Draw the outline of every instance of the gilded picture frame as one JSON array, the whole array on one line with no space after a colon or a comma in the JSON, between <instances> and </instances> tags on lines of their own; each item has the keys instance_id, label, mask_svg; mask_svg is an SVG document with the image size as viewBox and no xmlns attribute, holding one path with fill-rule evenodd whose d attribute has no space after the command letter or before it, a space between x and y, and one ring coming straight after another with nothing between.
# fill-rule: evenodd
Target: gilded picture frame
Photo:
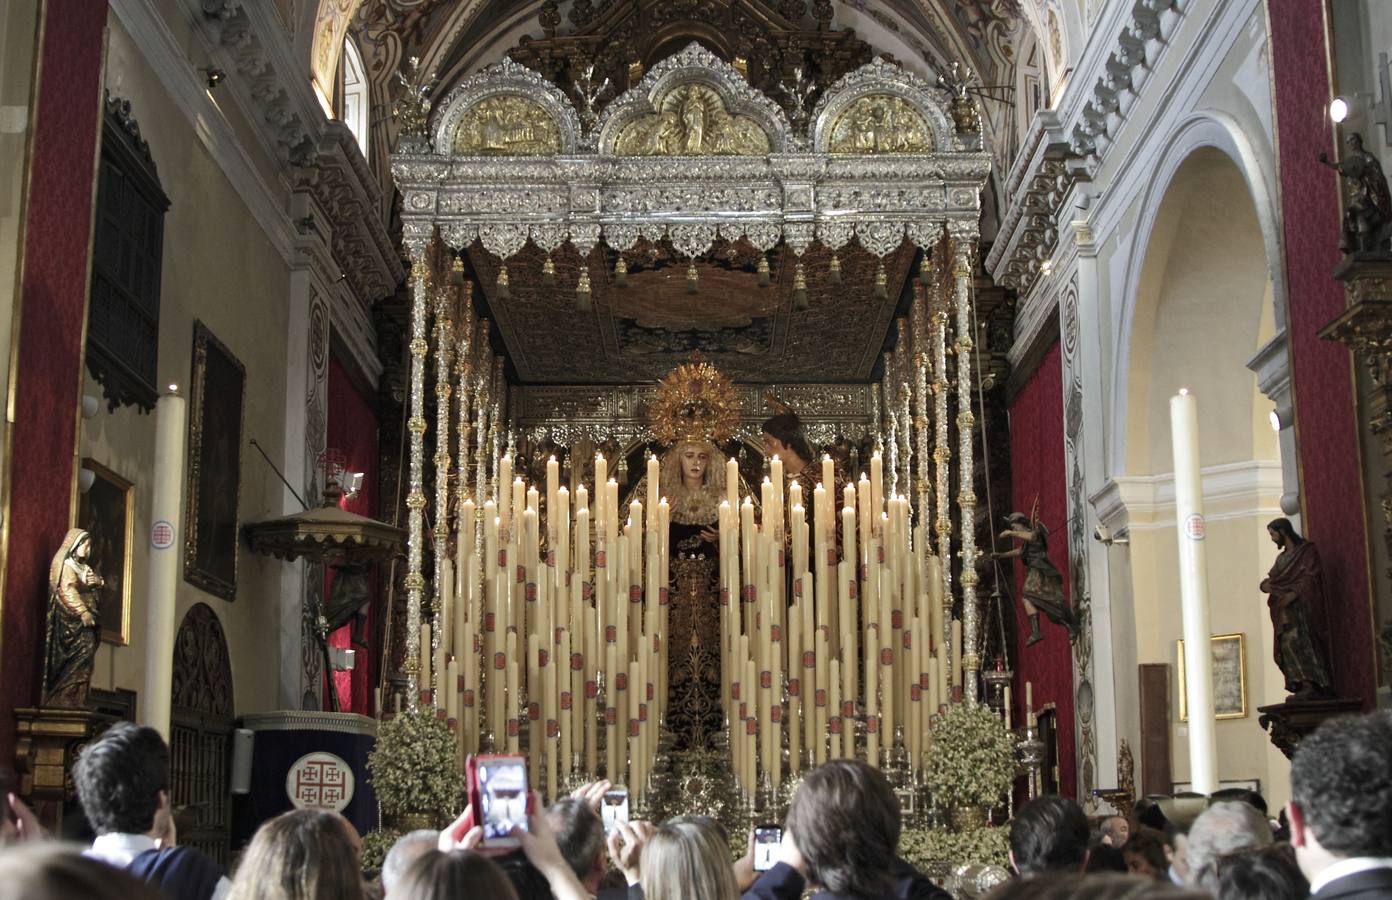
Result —
<instances>
[{"instance_id":1,"label":"gilded picture frame","mask_svg":"<svg viewBox=\"0 0 1392 900\"><path fill-rule=\"evenodd\" d=\"M134 520L134 484L94 459L83 458L82 467L93 472L95 477L91 488L80 496L77 526L87 531L91 537L91 564L102 576L105 582L99 593L98 621L101 629L100 636L103 642L119 646L129 645L130 631Z\"/></svg>"},{"instance_id":2,"label":"gilded picture frame","mask_svg":"<svg viewBox=\"0 0 1392 900\"><path fill-rule=\"evenodd\" d=\"M246 380L245 367L201 321L195 321L189 401L189 432L185 503L184 578L188 583L228 601L235 600L239 551L239 505L240 465Z\"/></svg>"},{"instance_id":3,"label":"gilded picture frame","mask_svg":"<svg viewBox=\"0 0 1392 900\"><path fill-rule=\"evenodd\" d=\"M1210 642L1213 664L1214 699L1215 719L1232 719L1243 718L1248 715L1248 703L1246 677L1245 633L1211 635ZM1188 721L1184 644L1182 639L1177 642L1177 664L1179 715L1180 722Z\"/></svg>"}]
</instances>

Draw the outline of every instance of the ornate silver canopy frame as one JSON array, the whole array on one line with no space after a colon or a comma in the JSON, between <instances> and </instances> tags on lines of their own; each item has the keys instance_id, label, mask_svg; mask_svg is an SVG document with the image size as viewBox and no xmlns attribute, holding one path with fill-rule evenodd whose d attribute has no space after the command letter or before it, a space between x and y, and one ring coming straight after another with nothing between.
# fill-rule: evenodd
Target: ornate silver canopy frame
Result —
<instances>
[{"instance_id":1,"label":"ornate silver canopy frame","mask_svg":"<svg viewBox=\"0 0 1392 900\"><path fill-rule=\"evenodd\" d=\"M462 83L438 104L427 136L406 136L393 160L394 177L403 197L404 243L416 254L438 226L443 241L459 250L477 241L505 262L529 241L548 252L570 241L584 258L600 240L619 251L666 236L681 254L699 258L718 238L744 239L763 252L783 241L799 257L815 239L837 251L852 240L881 258L908 240L923 248L932 247L944 226L963 245L973 244L978 231L981 191L991 163L976 134L958 134L948 113L951 96L898 67L878 60L844 76L827 90L813 112L808 134L796 133L779 105L750 86L737 70L695 43L650 69L639 84L611 102L592 129L583 129L578 111L556 87L533 70L506 59ZM682 107L692 93L699 95L701 110Z\"/></svg>"},{"instance_id":2,"label":"ornate silver canopy frame","mask_svg":"<svg viewBox=\"0 0 1392 900\"><path fill-rule=\"evenodd\" d=\"M948 300L931 311L933 340L917 341L918 430L927 429L925 377L929 349L936 349L935 409L937 481L948 477L946 343L955 331L960 521L973 523L971 375L971 271L980 214L980 193L992 163L973 131L969 98L952 95L895 66L876 60L831 84L813 111L806 133L794 128L778 104L751 87L736 69L695 43L658 64L595 118L587 106L585 118L549 80L510 59L490 67L455 88L427 120L423 101L404 111L402 145L393 158L393 175L403 195L403 240L413 259L411 366L407 653L408 697L414 707L423 579L422 565L425 371L431 309L426 248L436 232L456 252L479 242L504 265L530 242L548 255L569 242L582 259L581 292L589 292L589 254L601 241L619 252L665 238L677 253L692 260L709 252L717 239L746 241L762 254L782 243L799 260L815 241L836 253L852 241L882 260L908 241L926 251L940 244L947 256L935 260ZM978 635L973 529L961 531L964 668L968 698L975 700ZM940 511L937 553L951 556L947 520ZM475 435L482 458L487 455L481 432Z\"/></svg>"}]
</instances>

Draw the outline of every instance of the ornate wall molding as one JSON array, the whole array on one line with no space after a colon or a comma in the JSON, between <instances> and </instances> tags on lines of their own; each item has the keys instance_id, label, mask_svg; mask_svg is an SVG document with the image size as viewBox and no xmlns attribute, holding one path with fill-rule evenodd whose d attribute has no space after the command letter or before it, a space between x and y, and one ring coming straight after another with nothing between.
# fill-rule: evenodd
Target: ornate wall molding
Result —
<instances>
[{"instance_id":1,"label":"ornate wall molding","mask_svg":"<svg viewBox=\"0 0 1392 900\"><path fill-rule=\"evenodd\" d=\"M223 58L220 62L243 77L233 80L246 103L257 115L250 117L272 146L282 149L294 165L306 166L314 164L319 139L325 119L316 99L309 79L304 76L302 62L295 56L272 3L241 0L182 0L196 10L203 27Z\"/></svg>"},{"instance_id":2,"label":"ornate wall molding","mask_svg":"<svg viewBox=\"0 0 1392 900\"><path fill-rule=\"evenodd\" d=\"M381 298L391 295L404 277L404 269L385 227L376 213L380 203L379 189L351 133L343 124L334 121L328 125L315 150L317 166L295 170L297 186L311 192L329 218L330 241L334 258L364 311Z\"/></svg>"},{"instance_id":3,"label":"ornate wall molding","mask_svg":"<svg viewBox=\"0 0 1392 900\"><path fill-rule=\"evenodd\" d=\"M1133 104L1128 101L1138 95L1169 45L1164 37L1174 32L1177 21L1193 5L1172 0L1135 0L1127 14L1118 17L1116 36L1111 43L1094 39L1073 75L1057 109L1039 111L1005 188L1010 200L986 266L997 282L1015 288L1023 297L1033 289L1044 265L1057 246L1061 205L1077 181L1087 181L1101 164Z\"/></svg>"}]
</instances>

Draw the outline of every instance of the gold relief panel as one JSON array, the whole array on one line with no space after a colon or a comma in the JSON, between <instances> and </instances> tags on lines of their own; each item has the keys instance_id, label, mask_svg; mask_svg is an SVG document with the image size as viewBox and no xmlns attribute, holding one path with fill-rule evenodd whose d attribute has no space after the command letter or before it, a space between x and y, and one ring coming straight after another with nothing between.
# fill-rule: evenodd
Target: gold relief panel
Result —
<instances>
[{"instance_id":1,"label":"gold relief panel","mask_svg":"<svg viewBox=\"0 0 1392 900\"><path fill-rule=\"evenodd\" d=\"M760 155L769 154L771 146L768 135L754 119L730 112L719 94L708 86L692 82L671 89L656 105L657 111L625 125L615 144L615 154L642 156Z\"/></svg>"},{"instance_id":2,"label":"gold relief panel","mask_svg":"<svg viewBox=\"0 0 1392 900\"><path fill-rule=\"evenodd\" d=\"M480 101L463 112L454 134L451 151L457 155L541 155L554 154L560 151L559 129L553 117L538 103L519 94L496 94Z\"/></svg>"},{"instance_id":3,"label":"gold relief panel","mask_svg":"<svg viewBox=\"0 0 1392 900\"><path fill-rule=\"evenodd\" d=\"M934 145L928 125L921 113L904 98L886 94L876 94L856 99L838 116L832 127L828 147L830 153L851 154L912 153L928 153L933 151Z\"/></svg>"}]
</instances>

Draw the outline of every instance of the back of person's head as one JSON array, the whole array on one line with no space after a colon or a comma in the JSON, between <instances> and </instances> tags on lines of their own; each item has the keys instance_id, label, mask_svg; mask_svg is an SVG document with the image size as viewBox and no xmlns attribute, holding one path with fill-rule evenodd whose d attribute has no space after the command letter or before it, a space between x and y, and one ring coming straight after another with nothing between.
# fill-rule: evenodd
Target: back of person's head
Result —
<instances>
[{"instance_id":1,"label":"back of person's head","mask_svg":"<svg viewBox=\"0 0 1392 900\"><path fill-rule=\"evenodd\" d=\"M1089 832L1086 816L1075 801L1056 795L1045 795L1028 802L1017 813L1010 830L1010 845L1013 863L1021 876L1053 871L1079 871L1087 856Z\"/></svg>"},{"instance_id":2,"label":"back of person's head","mask_svg":"<svg viewBox=\"0 0 1392 900\"><path fill-rule=\"evenodd\" d=\"M228 900L360 900L364 893L358 849L349 830L352 826L337 813L312 809L301 809L284 813L262 824L253 837L236 872Z\"/></svg>"},{"instance_id":3,"label":"back of person's head","mask_svg":"<svg viewBox=\"0 0 1392 900\"><path fill-rule=\"evenodd\" d=\"M1392 857L1392 750L1392 711L1382 711L1327 721L1301 741L1293 758L1291 768L1292 801L1304 829L1308 829L1323 849L1338 857Z\"/></svg>"},{"instance_id":4,"label":"back of person's head","mask_svg":"<svg viewBox=\"0 0 1392 900\"><path fill-rule=\"evenodd\" d=\"M160 800L160 792L167 792L169 785L169 747L155 729L128 722L117 722L82 751L73 768L74 786L84 813L97 834L116 833L144 834L152 829Z\"/></svg>"},{"instance_id":5,"label":"back of person's head","mask_svg":"<svg viewBox=\"0 0 1392 900\"><path fill-rule=\"evenodd\" d=\"M1309 895L1309 883L1303 875L1289 846L1276 845L1259 850L1236 854L1222 860L1218 868L1218 877L1214 892L1215 900L1302 900Z\"/></svg>"},{"instance_id":6,"label":"back of person's head","mask_svg":"<svg viewBox=\"0 0 1392 900\"><path fill-rule=\"evenodd\" d=\"M578 798L568 797L556 801L547 810L548 821L554 833L559 850L577 877L584 882L592 876L603 873L603 858L605 838L602 820L586 802Z\"/></svg>"},{"instance_id":7,"label":"back of person's head","mask_svg":"<svg viewBox=\"0 0 1392 900\"><path fill-rule=\"evenodd\" d=\"M1128 874L1128 866L1122 850L1117 847L1103 843L1095 843L1089 850L1085 870L1089 873L1096 873L1111 872L1121 874Z\"/></svg>"},{"instance_id":8,"label":"back of person's head","mask_svg":"<svg viewBox=\"0 0 1392 900\"><path fill-rule=\"evenodd\" d=\"M1256 791L1246 788L1226 788L1214 792L1210 797L1215 801L1226 801L1245 802L1252 806L1265 816L1268 812L1268 806L1264 797Z\"/></svg>"},{"instance_id":9,"label":"back of person's head","mask_svg":"<svg viewBox=\"0 0 1392 900\"><path fill-rule=\"evenodd\" d=\"M402 900L457 900L464 897L470 900L518 900L516 892L501 868L490 859L472 850L457 850L446 852L431 850L417 858L406 870L393 896Z\"/></svg>"},{"instance_id":10,"label":"back of person's head","mask_svg":"<svg viewBox=\"0 0 1392 900\"><path fill-rule=\"evenodd\" d=\"M681 816L668 820L655 831L644 846L641 855L641 886L645 900L684 900L693 896L705 900L738 900L740 893L735 877L729 846L723 831L717 823L705 817Z\"/></svg>"},{"instance_id":11,"label":"back of person's head","mask_svg":"<svg viewBox=\"0 0 1392 900\"><path fill-rule=\"evenodd\" d=\"M1132 834L1122 851L1129 874L1165 879L1168 866L1164 851L1164 836L1149 828L1140 825Z\"/></svg>"},{"instance_id":12,"label":"back of person's head","mask_svg":"<svg viewBox=\"0 0 1392 900\"><path fill-rule=\"evenodd\" d=\"M1272 836L1269 824L1256 808L1245 802L1215 802L1197 818L1189 831L1186 849L1186 859L1189 869L1187 882L1211 892L1216 888L1220 861L1236 853L1264 848L1272 844Z\"/></svg>"},{"instance_id":13,"label":"back of person's head","mask_svg":"<svg viewBox=\"0 0 1392 900\"><path fill-rule=\"evenodd\" d=\"M552 900L553 896L549 882L543 874L532 864L523 851L520 850L490 858L503 872L519 900Z\"/></svg>"},{"instance_id":14,"label":"back of person's head","mask_svg":"<svg viewBox=\"0 0 1392 900\"><path fill-rule=\"evenodd\" d=\"M1167 824L1167 820L1163 810L1152 796L1147 796L1139 799L1135 805L1134 814L1135 821L1140 825L1148 827L1158 832L1163 832Z\"/></svg>"},{"instance_id":15,"label":"back of person's head","mask_svg":"<svg viewBox=\"0 0 1392 900\"><path fill-rule=\"evenodd\" d=\"M986 895L986 900L1212 900L1204 893L1176 887L1166 882L1113 873L1091 874L1061 871L1044 873L1031 877L1013 879L1002 884Z\"/></svg>"},{"instance_id":16,"label":"back of person's head","mask_svg":"<svg viewBox=\"0 0 1392 900\"><path fill-rule=\"evenodd\" d=\"M902 825L899 799L881 771L856 759L835 759L809 771L796 792L786 819L793 841L805 861L808 880L832 893L871 897L883 895L890 882L889 870L897 851Z\"/></svg>"},{"instance_id":17,"label":"back of person's head","mask_svg":"<svg viewBox=\"0 0 1392 900\"><path fill-rule=\"evenodd\" d=\"M410 832L397 839L384 858L381 869L381 880L384 893L391 894L406 870L415 860L428 851L436 849L438 844L439 832L431 829L419 829Z\"/></svg>"},{"instance_id":18,"label":"back of person's head","mask_svg":"<svg viewBox=\"0 0 1392 900\"><path fill-rule=\"evenodd\" d=\"M0 855L0 900L161 900L163 895L137 878L100 861L82 856L79 849L56 843L35 843L6 848Z\"/></svg>"}]
</instances>

